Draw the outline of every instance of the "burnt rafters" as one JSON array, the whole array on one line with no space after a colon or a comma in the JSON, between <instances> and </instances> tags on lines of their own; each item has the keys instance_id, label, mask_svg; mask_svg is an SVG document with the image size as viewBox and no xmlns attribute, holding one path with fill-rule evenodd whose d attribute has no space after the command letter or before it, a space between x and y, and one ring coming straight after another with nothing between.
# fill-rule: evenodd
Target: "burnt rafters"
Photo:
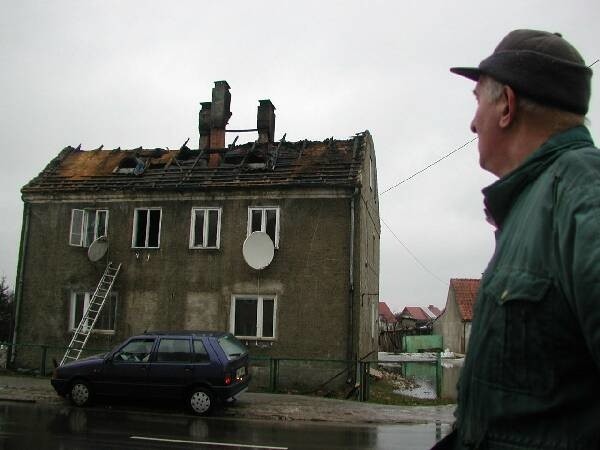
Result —
<instances>
[{"instance_id":1,"label":"burnt rafters","mask_svg":"<svg viewBox=\"0 0 600 450\"><path fill-rule=\"evenodd\" d=\"M351 186L357 184L364 157L364 133L347 140L308 141L288 142L283 139L277 143L264 143L252 142L224 149L221 164L215 167L207 167L207 151L187 149L187 142L178 150L151 149L146 151L140 147L133 150L101 150L83 151L67 146L43 171L23 188L23 193L64 192L130 189L141 190L182 190L198 188L253 186L293 186L310 185ZM137 157L144 160L144 172L135 176L125 173L114 173L106 168L129 157ZM78 164L83 164L85 170L78 173ZM253 167L248 166L249 160L260 164ZM94 169L94 164L98 164L98 169ZM61 172L64 165L68 168Z\"/></svg>"}]
</instances>

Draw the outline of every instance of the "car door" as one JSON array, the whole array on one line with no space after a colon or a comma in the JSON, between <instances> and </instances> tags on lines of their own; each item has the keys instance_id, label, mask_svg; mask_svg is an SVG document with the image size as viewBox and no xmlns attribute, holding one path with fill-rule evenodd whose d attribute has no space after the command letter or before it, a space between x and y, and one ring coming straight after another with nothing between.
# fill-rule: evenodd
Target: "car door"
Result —
<instances>
[{"instance_id":1,"label":"car door","mask_svg":"<svg viewBox=\"0 0 600 450\"><path fill-rule=\"evenodd\" d=\"M193 354L191 350L190 337L182 337L164 336L160 338L150 364L148 380L153 396L167 398L177 398L183 396L185 389L189 383L192 373Z\"/></svg>"},{"instance_id":2,"label":"car door","mask_svg":"<svg viewBox=\"0 0 600 450\"><path fill-rule=\"evenodd\" d=\"M153 337L145 337L141 338L134 338L128 341L120 348L113 353L106 361L100 378L97 384L97 389L99 394L122 396L143 396L147 394L148 388L148 377L149 361L156 339Z\"/></svg>"}]
</instances>

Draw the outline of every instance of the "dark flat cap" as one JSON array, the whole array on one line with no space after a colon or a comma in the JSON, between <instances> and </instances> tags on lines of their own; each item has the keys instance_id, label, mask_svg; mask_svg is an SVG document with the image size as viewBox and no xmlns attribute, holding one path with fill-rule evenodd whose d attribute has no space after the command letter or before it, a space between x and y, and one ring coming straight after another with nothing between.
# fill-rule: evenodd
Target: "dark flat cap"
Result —
<instances>
[{"instance_id":1,"label":"dark flat cap","mask_svg":"<svg viewBox=\"0 0 600 450\"><path fill-rule=\"evenodd\" d=\"M478 67L452 67L450 71L476 81L482 74L487 75L502 83L509 85L518 93L539 103L583 115L587 113L590 99L592 70L587 66L578 51L558 33L524 29L510 32L498 45L492 55L481 61Z\"/></svg>"}]
</instances>

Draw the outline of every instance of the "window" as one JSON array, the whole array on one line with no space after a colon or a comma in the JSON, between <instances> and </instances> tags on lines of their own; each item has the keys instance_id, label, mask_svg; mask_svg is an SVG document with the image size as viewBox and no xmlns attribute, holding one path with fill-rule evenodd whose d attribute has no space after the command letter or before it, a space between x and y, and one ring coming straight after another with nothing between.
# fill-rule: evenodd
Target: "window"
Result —
<instances>
[{"instance_id":1,"label":"window","mask_svg":"<svg viewBox=\"0 0 600 450\"><path fill-rule=\"evenodd\" d=\"M247 235L249 235L253 232L258 231L266 232L270 237L274 244L275 248L278 248L279 240L279 221L280 211L278 207L250 207L248 210L248 226Z\"/></svg>"},{"instance_id":2,"label":"window","mask_svg":"<svg viewBox=\"0 0 600 450\"><path fill-rule=\"evenodd\" d=\"M276 297L272 296L234 296L232 300L232 307L230 323L231 331L236 337L252 339L271 339L275 338L276 319Z\"/></svg>"},{"instance_id":3,"label":"window","mask_svg":"<svg viewBox=\"0 0 600 450\"><path fill-rule=\"evenodd\" d=\"M114 354L113 361L118 362L146 362L149 360L154 342L154 338L144 338L140 339L135 339L130 341Z\"/></svg>"},{"instance_id":4,"label":"window","mask_svg":"<svg viewBox=\"0 0 600 450\"><path fill-rule=\"evenodd\" d=\"M202 340L198 339L193 339L194 354L194 358L193 362L198 363L210 362L210 358Z\"/></svg>"},{"instance_id":5,"label":"window","mask_svg":"<svg viewBox=\"0 0 600 450\"><path fill-rule=\"evenodd\" d=\"M248 352L244 345L233 336L228 334L218 339L219 344L227 356L228 360L232 360L244 355Z\"/></svg>"},{"instance_id":6,"label":"window","mask_svg":"<svg viewBox=\"0 0 600 450\"><path fill-rule=\"evenodd\" d=\"M117 309L117 294L112 291L110 295L106 300L94 327L93 332L103 332L114 333ZM71 292L71 298L69 324L69 329L73 331L77 329L82 319L85 312L89 306L93 293L89 292Z\"/></svg>"},{"instance_id":7,"label":"window","mask_svg":"<svg viewBox=\"0 0 600 450\"><path fill-rule=\"evenodd\" d=\"M161 216L162 212L160 208L140 208L135 210L134 217L134 226L132 242L132 247L137 248L159 248L160 242L160 234Z\"/></svg>"},{"instance_id":8,"label":"window","mask_svg":"<svg viewBox=\"0 0 600 450\"><path fill-rule=\"evenodd\" d=\"M190 248L219 248L220 244L220 232L221 212L221 208L192 208L190 238Z\"/></svg>"},{"instance_id":9,"label":"window","mask_svg":"<svg viewBox=\"0 0 600 450\"><path fill-rule=\"evenodd\" d=\"M373 300L371 306L371 338L374 339L376 338L376 332L378 317L378 302L377 302Z\"/></svg>"},{"instance_id":10,"label":"window","mask_svg":"<svg viewBox=\"0 0 600 450\"><path fill-rule=\"evenodd\" d=\"M79 246L88 247L93 241L102 236L106 236L107 232L108 218L108 210L78 209L72 209L69 244L73 246Z\"/></svg>"},{"instance_id":11,"label":"window","mask_svg":"<svg viewBox=\"0 0 600 450\"><path fill-rule=\"evenodd\" d=\"M184 362L182 363L192 362L192 354L190 350L190 343L189 339L182 339L164 338L160 340L157 352L156 361L159 362Z\"/></svg>"}]
</instances>

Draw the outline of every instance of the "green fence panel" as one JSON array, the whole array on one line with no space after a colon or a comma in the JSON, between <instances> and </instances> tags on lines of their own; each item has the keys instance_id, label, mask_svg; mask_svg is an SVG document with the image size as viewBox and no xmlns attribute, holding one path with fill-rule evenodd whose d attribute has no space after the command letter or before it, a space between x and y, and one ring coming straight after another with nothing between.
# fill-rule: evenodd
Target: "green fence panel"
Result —
<instances>
[{"instance_id":1,"label":"green fence panel","mask_svg":"<svg viewBox=\"0 0 600 450\"><path fill-rule=\"evenodd\" d=\"M441 335L420 335L416 336L403 336L403 346L406 353L415 353L425 351L441 351L443 347L443 340Z\"/></svg>"}]
</instances>

